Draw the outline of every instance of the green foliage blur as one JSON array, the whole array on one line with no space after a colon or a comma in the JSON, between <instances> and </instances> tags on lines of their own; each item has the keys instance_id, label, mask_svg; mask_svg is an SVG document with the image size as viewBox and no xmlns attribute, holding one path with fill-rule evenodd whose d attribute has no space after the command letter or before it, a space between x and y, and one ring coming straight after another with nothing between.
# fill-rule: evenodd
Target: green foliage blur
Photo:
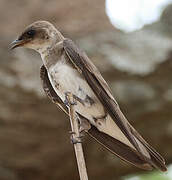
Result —
<instances>
[{"instance_id":1,"label":"green foliage blur","mask_svg":"<svg viewBox=\"0 0 172 180\"><path fill-rule=\"evenodd\" d=\"M154 171L152 173L148 173L140 175L134 175L125 177L121 180L172 180L172 166L171 164L168 168L168 171L163 173L164 172Z\"/></svg>"}]
</instances>

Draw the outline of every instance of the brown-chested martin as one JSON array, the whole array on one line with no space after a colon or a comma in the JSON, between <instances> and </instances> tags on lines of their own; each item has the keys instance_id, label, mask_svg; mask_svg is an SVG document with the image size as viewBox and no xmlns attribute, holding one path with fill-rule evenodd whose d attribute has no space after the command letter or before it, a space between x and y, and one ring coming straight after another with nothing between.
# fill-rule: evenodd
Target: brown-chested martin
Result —
<instances>
[{"instance_id":1,"label":"brown-chested martin","mask_svg":"<svg viewBox=\"0 0 172 180\"><path fill-rule=\"evenodd\" d=\"M85 131L98 142L114 154L123 160L143 169L150 170L154 167L164 171L166 170L165 162L161 155L154 150L129 123L121 111L118 104L114 98L110 89L98 70L84 52L80 50L72 40L63 37L63 35L50 23L46 21L37 21L27 27L18 38L18 39L12 42L11 47L13 49L17 47L24 47L33 49L40 53L43 63L40 73L44 90L54 103L56 103L64 112L68 114L67 104L65 103L66 97L66 93L68 92L72 93L76 100L75 110L80 121L80 128Z\"/></svg>"}]
</instances>

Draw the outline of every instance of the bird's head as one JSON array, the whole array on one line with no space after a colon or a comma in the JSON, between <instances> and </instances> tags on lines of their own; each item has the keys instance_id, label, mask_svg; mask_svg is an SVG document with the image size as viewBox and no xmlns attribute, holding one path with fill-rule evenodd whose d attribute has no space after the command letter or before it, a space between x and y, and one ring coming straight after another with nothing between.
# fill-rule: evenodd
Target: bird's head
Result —
<instances>
[{"instance_id":1,"label":"bird's head","mask_svg":"<svg viewBox=\"0 0 172 180\"><path fill-rule=\"evenodd\" d=\"M46 21L38 21L33 23L27 27L26 28L16 40L11 43L10 48L13 49L17 48L18 47L24 47L36 50L37 51L40 53L47 49L47 48L51 48L55 43L63 39L63 37L59 31L50 23Z\"/></svg>"}]
</instances>

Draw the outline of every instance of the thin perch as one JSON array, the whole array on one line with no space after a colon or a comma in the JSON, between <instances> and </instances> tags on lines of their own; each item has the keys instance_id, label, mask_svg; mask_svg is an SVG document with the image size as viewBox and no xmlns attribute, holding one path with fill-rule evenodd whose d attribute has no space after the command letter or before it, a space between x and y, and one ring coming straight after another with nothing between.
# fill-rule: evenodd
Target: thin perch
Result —
<instances>
[{"instance_id":1,"label":"thin perch","mask_svg":"<svg viewBox=\"0 0 172 180\"><path fill-rule=\"evenodd\" d=\"M78 122L75 111L74 102L75 101L72 94L70 93L67 94L67 99L69 103L69 114L71 126L71 129L73 133L72 135L73 139L78 140L78 143L77 142L73 144L74 146L75 153L77 161L78 171L79 169L80 180L88 180L88 178L86 166L83 152L82 144L80 141L79 143L80 139L80 135Z\"/></svg>"}]
</instances>

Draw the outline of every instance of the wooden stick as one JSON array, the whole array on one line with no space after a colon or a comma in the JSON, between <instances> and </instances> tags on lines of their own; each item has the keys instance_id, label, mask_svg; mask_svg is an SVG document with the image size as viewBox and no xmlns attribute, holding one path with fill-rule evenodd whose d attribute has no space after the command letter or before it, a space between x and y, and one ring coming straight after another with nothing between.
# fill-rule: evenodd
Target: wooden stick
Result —
<instances>
[{"instance_id":1,"label":"wooden stick","mask_svg":"<svg viewBox=\"0 0 172 180\"><path fill-rule=\"evenodd\" d=\"M75 153L77 161L78 169L80 177L80 180L88 180L88 177L86 167L83 151L82 144L83 143L79 142L80 140L81 141L79 137L80 137L78 121L76 116L75 109L74 101L75 101L72 94L70 93L67 94L67 99L69 103L69 112L71 127L73 133L72 135L73 139L78 141L78 142L77 144L77 142L73 144L74 146Z\"/></svg>"}]
</instances>

